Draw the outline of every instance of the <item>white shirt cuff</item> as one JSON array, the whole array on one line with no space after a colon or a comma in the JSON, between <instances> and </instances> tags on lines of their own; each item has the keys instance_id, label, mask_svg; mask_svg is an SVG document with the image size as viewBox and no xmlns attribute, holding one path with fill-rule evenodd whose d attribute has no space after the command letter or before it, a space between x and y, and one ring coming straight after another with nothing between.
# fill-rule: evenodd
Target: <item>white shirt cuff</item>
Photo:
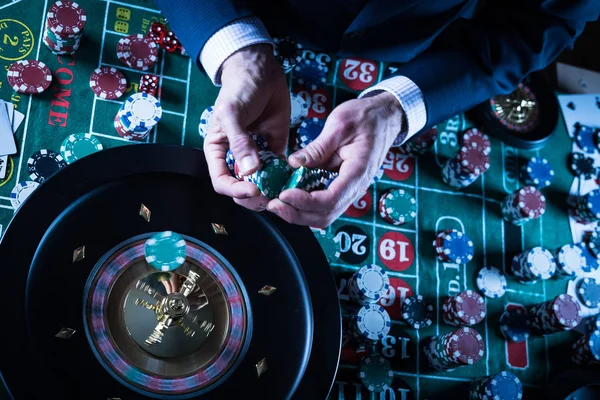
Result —
<instances>
[{"instance_id":1,"label":"white shirt cuff","mask_svg":"<svg viewBox=\"0 0 600 400\"><path fill-rule=\"evenodd\" d=\"M383 91L391 93L400 103L404 111L406 118L406 126L403 126L401 131L394 142L393 146L398 146L404 143L410 138L423 129L427 121L427 116L425 102L422 92L414 82L408 78L403 76L395 76L380 82L380 83L362 92L358 97L372 96Z\"/></svg>"},{"instance_id":2,"label":"white shirt cuff","mask_svg":"<svg viewBox=\"0 0 600 400\"><path fill-rule=\"evenodd\" d=\"M260 19L254 16L250 16L235 21L225 26L211 36L204 46L199 56L201 64L212 81L216 86L220 86L221 67L227 58L237 51L245 47L256 44L267 43L274 46L273 41Z\"/></svg>"}]
</instances>

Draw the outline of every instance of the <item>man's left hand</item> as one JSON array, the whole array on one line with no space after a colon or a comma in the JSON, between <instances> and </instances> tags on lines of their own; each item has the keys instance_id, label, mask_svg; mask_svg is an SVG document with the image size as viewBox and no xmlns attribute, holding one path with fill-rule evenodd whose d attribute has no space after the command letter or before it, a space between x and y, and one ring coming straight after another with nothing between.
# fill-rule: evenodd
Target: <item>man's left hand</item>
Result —
<instances>
[{"instance_id":1,"label":"man's left hand","mask_svg":"<svg viewBox=\"0 0 600 400\"><path fill-rule=\"evenodd\" d=\"M398 100L389 93L383 92L372 97L351 100L341 104L330 114L320 135L305 148L291 155L287 162L296 169L301 165L313 168L321 168L332 171L339 170L339 175L326 190L309 192L298 189L285 190L278 198L269 202L267 209L290 223L315 227L327 227L344 212L361 194L365 192L382 164L389 149L402 128L403 112Z\"/></svg>"}]
</instances>

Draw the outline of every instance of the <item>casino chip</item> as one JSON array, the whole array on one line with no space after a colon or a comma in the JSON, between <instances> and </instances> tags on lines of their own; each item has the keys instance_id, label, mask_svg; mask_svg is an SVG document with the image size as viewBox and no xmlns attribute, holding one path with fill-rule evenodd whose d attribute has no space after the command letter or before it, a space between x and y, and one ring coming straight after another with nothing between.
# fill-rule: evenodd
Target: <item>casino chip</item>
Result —
<instances>
[{"instance_id":1,"label":"casino chip","mask_svg":"<svg viewBox=\"0 0 600 400\"><path fill-rule=\"evenodd\" d=\"M148 264L161 271L171 271L181 266L186 261L186 242L180 235L171 231L165 231L154 235L147 240L145 244L145 258Z\"/></svg>"},{"instance_id":2,"label":"casino chip","mask_svg":"<svg viewBox=\"0 0 600 400\"><path fill-rule=\"evenodd\" d=\"M383 392L390 388L394 378L393 370L388 360L382 356L377 354L371 354L361 359L359 370L359 376L364 386L371 392Z\"/></svg>"},{"instance_id":3,"label":"casino chip","mask_svg":"<svg viewBox=\"0 0 600 400\"><path fill-rule=\"evenodd\" d=\"M313 119L308 119L302 122L299 128L297 133L300 140L300 144L301 148L305 148L307 146L318 137L323 129L325 124L325 120L320 119L316 118L311 118Z\"/></svg>"},{"instance_id":4,"label":"casino chip","mask_svg":"<svg viewBox=\"0 0 600 400\"><path fill-rule=\"evenodd\" d=\"M11 204L15 211L20 207L23 203L35 190L39 185L39 183L31 181L24 181L16 185L11 192L10 197Z\"/></svg>"},{"instance_id":5,"label":"casino chip","mask_svg":"<svg viewBox=\"0 0 600 400\"><path fill-rule=\"evenodd\" d=\"M212 106L210 106L205 109L201 115L201 116L198 129L199 129L199 133L202 138L206 138L206 137L208 133L211 119L214 112L214 110Z\"/></svg>"},{"instance_id":6,"label":"casino chip","mask_svg":"<svg viewBox=\"0 0 600 400\"><path fill-rule=\"evenodd\" d=\"M441 240L433 242L439 257L444 261L451 262L457 264L462 264L471 261L474 255L474 247L473 243L467 235L455 229L443 232L438 235Z\"/></svg>"},{"instance_id":7,"label":"casino chip","mask_svg":"<svg viewBox=\"0 0 600 400\"><path fill-rule=\"evenodd\" d=\"M476 146L468 146L470 147L463 146L457 154L456 158L464 172L477 175L480 175L484 173L488 170L490 165L489 161L489 157L486 153L487 150Z\"/></svg>"},{"instance_id":8,"label":"casino chip","mask_svg":"<svg viewBox=\"0 0 600 400\"><path fill-rule=\"evenodd\" d=\"M84 11L77 3L69 1L57 1L50 6L47 16L47 28L53 33L61 36L62 37L72 37L80 34L84 29L86 22L86 15Z\"/></svg>"},{"instance_id":9,"label":"casino chip","mask_svg":"<svg viewBox=\"0 0 600 400\"><path fill-rule=\"evenodd\" d=\"M582 304L589 308L597 308L600 304L600 284L594 278L590 278L586 277L579 281L577 287L577 295Z\"/></svg>"},{"instance_id":10,"label":"casino chip","mask_svg":"<svg viewBox=\"0 0 600 400\"><path fill-rule=\"evenodd\" d=\"M93 71L91 75L89 84L95 95L101 98L110 99L114 100L122 96L127 88L127 81L124 75L117 69L113 67L103 66Z\"/></svg>"},{"instance_id":11,"label":"casino chip","mask_svg":"<svg viewBox=\"0 0 600 400\"><path fill-rule=\"evenodd\" d=\"M585 243L581 242L574 245L580 249L582 254L585 259L585 263L581 265L582 270L585 274L597 270L600 266L599 261L589 250Z\"/></svg>"},{"instance_id":12,"label":"casino chip","mask_svg":"<svg viewBox=\"0 0 600 400\"><path fill-rule=\"evenodd\" d=\"M125 128L133 131L142 130L147 130L155 126L160 120L162 116L162 107L160 102L153 96L147 93L135 93L128 97L122 105L120 113L120 118Z\"/></svg>"},{"instance_id":13,"label":"casino chip","mask_svg":"<svg viewBox=\"0 0 600 400\"><path fill-rule=\"evenodd\" d=\"M502 371L492 375L479 378L473 381L470 388L470 398L474 400L483 399L506 400L520 400L523 396L523 391L522 384L516 375L508 371Z\"/></svg>"},{"instance_id":14,"label":"casino chip","mask_svg":"<svg viewBox=\"0 0 600 400\"><path fill-rule=\"evenodd\" d=\"M352 326L354 330L354 337L358 340L378 341L384 338L389 332L391 325L391 318L384 308L376 304L364 304L354 317Z\"/></svg>"},{"instance_id":15,"label":"casino chip","mask_svg":"<svg viewBox=\"0 0 600 400\"><path fill-rule=\"evenodd\" d=\"M505 311L500 318L500 330L507 340L514 342L521 342L527 340L531 333L531 329L529 323L526 311L521 308L513 308Z\"/></svg>"},{"instance_id":16,"label":"casino chip","mask_svg":"<svg viewBox=\"0 0 600 400\"><path fill-rule=\"evenodd\" d=\"M476 282L478 288L486 297L493 298L498 298L503 296L507 287L507 280L500 270L494 267L484 267L479 271Z\"/></svg>"},{"instance_id":17,"label":"casino chip","mask_svg":"<svg viewBox=\"0 0 600 400\"><path fill-rule=\"evenodd\" d=\"M587 245L590 251L595 257L600 258L600 236L599 231L595 229L596 230L592 231L588 238Z\"/></svg>"},{"instance_id":18,"label":"casino chip","mask_svg":"<svg viewBox=\"0 0 600 400\"><path fill-rule=\"evenodd\" d=\"M327 67L314 60L305 59L295 67L295 77L299 84L308 89L315 90L325 85L328 71Z\"/></svg>"},{"instance_id":19,"label":"casino chip","mask_svg":"<svg viewBox=\"0 0 600 400\"><path fill-rule=\"evenodd\" d=\"M328 232L321 230L315 230L314 234L320 245L327 259L329 264L335 263L339 260L340 254L340 238Z\"/></svg>"},{"instance_id":20,"label":"casino chip","mask_svg":"<svg viewBox=\"0 0 600 400\"><path fill-rule=\"evenodd\" d=\"M141 34L134 34L120 39L117 45L117 57L126 65L132 68L144 71L151 69L155 64L158 59L158 47L152 39Z\"/></svg>"},{"instance_id":21,"label":"casino chip","mask_svg":"<svg viewBox=\"0 0 600 400\"><path fill-rule=\"evenodd\" d=\"M555 173L552 167L545 158L532 157L522 168L521 173L521 180L527 185L541 188L549 186L552 182Z\"/></svg>"},{"instance_id":22,"label":"casino chip","mask_svg":"<svg viewBox=\"0 0 600 400\"><path fill-rule=\"evenodd\" d=\"M476 128L471 128L463 133L462 138L462 145L465 147L478 147L482 149L487 156L491 151L491 143L489 137L487 135Z\"/></svg>"},{"instance_id":23,"label":"casino chip","mask_svg":"<svg viewBox=\"0 0 600 400\"><path fill-rule=\"evenodd\" d=\"M571 170L576 177L582 177L586 179L591 179L595 177L597 169L594 165L594 159L590 157L586 157L583 153L577 152L573 152L571 155L571 162L570 166Z\"/></svg>"},{"instance_id":24,"label":"casino chip","mask_svg":"<svg viewBox=\"0 0 600 400\"><path fill-rule=\"evenodd\" d=\"M52 74L49 68L43 62L35 60L20 60L10 65L7 72L7 80L10 85L15 91L26 94L36 94L45 91L50 85L52 81Z\"/></svg>"},{"instance_id":25,"label":"casino chip","mask_svg":"<svg viewBox=\"0 0 600 400\"><path fill-rule=\"evenodd\" d=\"M400 225L414 220L416 216L416 199L409 193L401 189L390 189L382 193L378 203L379 213L382 219L393 225Z\"/></svg>"},{"instance_id":26,"label":"casino chip","mask_svg":"<svg viewBox=\"0 0 600 400\"><path fill-rule=\"evenodd\" d=\"M275 44L274 50L274 54L277 60L279 61L286 73L292 71L302 60L302 45L288 37L282 38L274 38L273 40Z\"/></svg>"},{"instance_id":27,"label":"casino chip","mask_svg":"<svg viewBox=\"0 0 600 400\"><path fill-rule=\"evenodd\" d=\"M309 110L309 106L307 102L299 95L295 93L290 93L291 103L290 127L296 127L300 125L306 118Z\"/></svg>"},{"instance_id":28,"label":"casino chip","mask_svg":"<svg viewBox=\"0 0 600 400\"><path fill-rule=\"evenodd\" d=\"M42 149L34 153L28 160L28 172L30 176L30 179L38 183L41 183L57 172L61 169L67 166L67 164L61 155L51 150Z\"/></svg>"},{"instance_id":29,"label":"casino chip","mask_svg":"<svg viewBox=\"0 0 600 400\"><path fill-rule=\"evenodd\" d=\"M595 137L596 135L596 129L582 124L576 123L575 140L577 144L585 153L590 154L594 154L596 151Z\"/></svg>"},{"instance_id":30,"label":"casino chip","mask_svg":"<svg viewBox=\"0 0 600 400\"><path fill-rule=\"evenodd\" d=\"M402 304L402 317L405 322L414 329L420 329L429 327L433 322L433 306L420 295L407 297Z\"/></svg>"},{"instance_id":31,"label":"casino chip","mask_svg":"<svg viewBox=\"0 0 600 400\"><path fill-rule=\"evenodd\" d=\"M556 256L557 268L557 276L570 279L577 277L583 273L582 267L586 265L586 259L583 255L581 248L572 244L568 244L561 247L558 251Z\"/></svg>"},{"instance_id":32,"label":"casino chip","mask_svg":"<svg viewBox=\"0 0 600 400\"><path fill-rule=\"evenodd\" d=\"M83 133L81 134L73 134L68 136L62 143L60 150L61 155L69 165L79 159L102 150L104 149L98 138L89 133Z\"/></svg>"}]
</instances>

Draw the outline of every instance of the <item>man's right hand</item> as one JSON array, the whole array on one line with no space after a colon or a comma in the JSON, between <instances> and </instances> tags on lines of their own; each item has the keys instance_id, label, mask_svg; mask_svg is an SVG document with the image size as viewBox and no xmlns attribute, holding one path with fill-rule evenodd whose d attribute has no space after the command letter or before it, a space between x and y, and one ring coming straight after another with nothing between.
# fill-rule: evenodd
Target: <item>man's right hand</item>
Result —
<instances>
[{"instance_id":1,"label":"man's right hand","mask_svg":"<svg viewBox=\"0 0 600 400\"><path fill-rule=\"evenodd\" d=\"M284 154L289 133L290 105L290 95L283 69L274 57L272 47L266 43L247 47L233 54L223 63L221 75L222 88L217 98L208 134L204 142L204 149L213 186L217 193L233 197L236 203L253 210L264 211L269 200L261 195L256 185L232 177L225 161L227 150L231 149L242 174L247 175L256 171L261 166L257 148L248 132L258 133L266 139L270 150L278 154Z\"/></svg>"}]
</instances>

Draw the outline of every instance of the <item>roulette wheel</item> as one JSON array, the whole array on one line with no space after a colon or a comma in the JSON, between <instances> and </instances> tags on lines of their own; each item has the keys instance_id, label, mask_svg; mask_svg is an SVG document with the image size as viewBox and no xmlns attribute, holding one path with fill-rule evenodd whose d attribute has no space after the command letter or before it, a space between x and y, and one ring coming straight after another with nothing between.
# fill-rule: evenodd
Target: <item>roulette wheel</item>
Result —
<instances>
[{"instance_id":1,"label":"roulette wheel","mask_svg":"<svg viewBox=\"0 0 600 400\"><path fill-rule=\"evenodd\" d=\"M11 329L1 329L0 372L10 394L16 399L53 397L63 399L219 399L245 396L273 399L326 399L337 371L341 342L341 316L336 286L326 258L309 228L290 225L266 213L254 213L213 192L202 151L185 146L139 145L107 149L79 160L48 179L20 206L0 243L0 258L4 263L9 303L4 312ZM164 271L151 266L144 247L161 232L175 232L186 243L181 265Z\"/></svg>"},{"instance_id":2,"label":"roulette wheel","mask_svg":"<svg viewBox=\"0 0 600 400\"><path fill-rule=\"evenodd\" d=\"M487 133L497 137L510 146L527 150L536 150L542 148L551 137L558 122L559 109L557 100L549 85L539 73L533 73L525 79L509 94L496 96L480 104L467 112L467 116L471 119Z\"/></svg>"}]
</instances>

